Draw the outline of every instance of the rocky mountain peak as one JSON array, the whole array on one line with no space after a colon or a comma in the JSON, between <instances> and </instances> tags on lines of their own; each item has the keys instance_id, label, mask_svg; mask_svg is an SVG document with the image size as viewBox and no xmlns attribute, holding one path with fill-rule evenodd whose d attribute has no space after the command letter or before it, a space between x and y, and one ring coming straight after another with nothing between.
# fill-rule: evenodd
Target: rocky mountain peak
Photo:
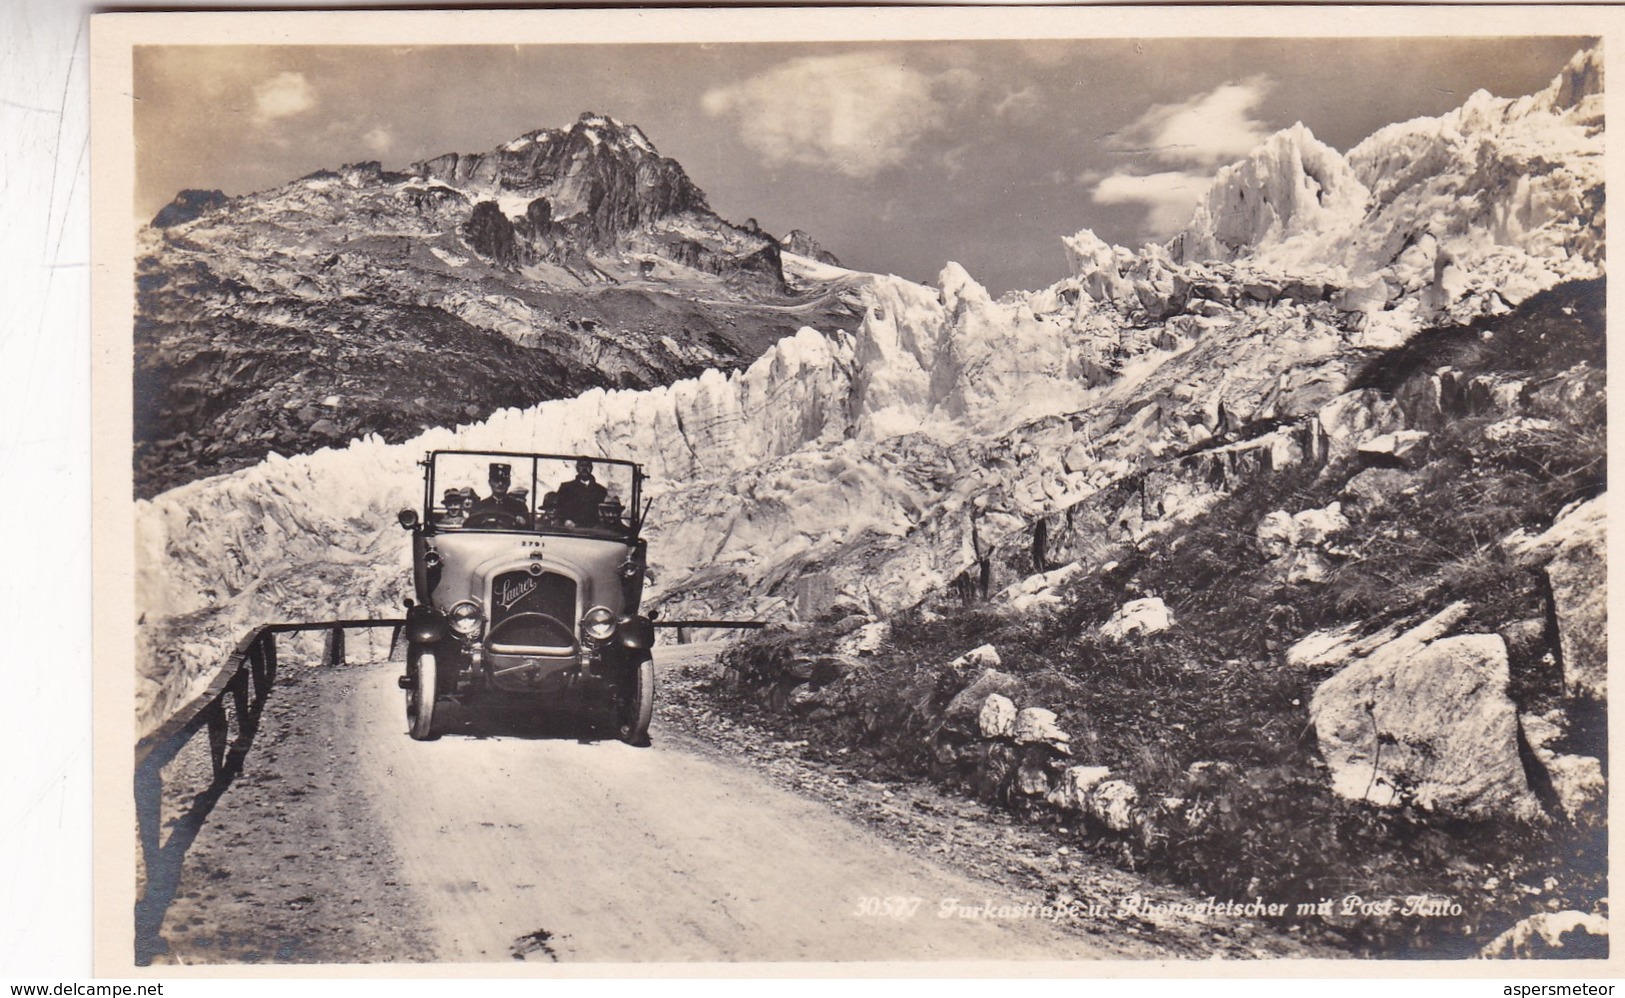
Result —
<instances>
[{"instance_id":1,"label":"rocky mountain peak","mask_svg":"<svg viewBox=\"0 0 1625 998\"><path fill-rule=\"evenodd\" d=\"M230 200L221 190L207 190L187 189L179 192L174 199L157 213L150 224L155 228L166 228L192 221L207 212L223 206Z\"/></svg>"},{"instance_id":2,"label":"rocky mountain peak","mask_svg":"<svg viewBox=\"0 0 1625 998\"><path fill-rule=\"evenodd\" d=\"M812 236L800 229L794 229L779 241L783 252L791 253L833 266L841 266L839 259L832 253L821 246Z\"/></svg>"},{"instance_id":3,"label":"rocky mountain peak","mask_svg":"<svg viewBox=\"0 0 1625 998\"><path fill-rule=\"evenodd\" d=\"M485 153L449 153L412 165L412 172L489 198L509 194L547 198L554 220L582 216L598 241L636 226L684 212L709 212L705 196L676 161L661 156L641 130L599 113L586 112L568 127L530 131Z\"/></svg>"}]
</instances>

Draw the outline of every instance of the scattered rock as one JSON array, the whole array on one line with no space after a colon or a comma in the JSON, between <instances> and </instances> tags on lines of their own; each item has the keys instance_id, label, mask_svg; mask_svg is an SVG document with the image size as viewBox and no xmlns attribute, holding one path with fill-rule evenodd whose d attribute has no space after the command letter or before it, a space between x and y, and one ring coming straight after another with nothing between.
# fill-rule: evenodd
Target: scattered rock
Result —
<instances>
[{"instance_id":1,"label":"scattered rock","mask_svg":"<svg viewBox=\"0 0 1625 998\"><path fill-rule=\"evenodd\" d=\"M1605 804L1606 784L1600 761L1594 757L1558 753L1552 748L1564 737L1564 718L1562 712L1553 710L1545 715L1524 714L1519 717L1525 741L1550 780L1552 790L1563 813L1572 821L1600 818Z\"/></svg>"},{"instance_id":2,"label":"scattered rock","mask_svg":"<svg viewBox=\"0 0 1625 998\"><path fill-rule=\"evenodd\" d=\"M987 696L983 702L978 715L978 730L984 738L1008 738L1014 733L1018 714L1016 706L1008 697L995 693Z\"/></svg>"},{"instance_id":3,"label":"scattered rock","mask_svg":"<svg viewBox=\"0 0 1625 998\"><path fill-rule=\"evenodd\" d=\"M1367 468L1354 475L1343 487L1343 494L1354 506L1366 511L1377 509L1387 504L1391 497L1398 495L1417 484L1417 477L1413 472L1394 468Z\"/></svg>"},{"instance_id":4,"label":"scattered rock","mask_svg":"<svg viewBox=\"0 0 1625 998\"><path fill-rule=\"evenodd\" d=\"M1015 787L1018 793L1030 797L1039 797L1047 795L1051 789L1051 776L1046 766L1026 764L1019 767L1016 774Z\"/></svg>"},{"instance_id":5,"label":"scattered rock","mask_svg":"<svg viewBox=\"0 0 1625 998\"><path fill-rule=\"evenodd\" d=\"M1055 713L1045 708L1029 707L1021 710L1016 718L1013 730L1013 737L1017 744L1043 744L1062 752L1069 751L1070 735L1060 728Z\"/></svg>"},{"instance_id":6,"label":"scattered rock","mask_svg":"<svg viewBox=\"0 0 1625 998\"><path fill-rule=\"evenodd\" d=\"M1124 832L1134 828L1139 810L1139 793L1133 785L1123 780L1111 779L1101 782L1092 788L1086 797L1086 813L1111 831Z\"/></svg>"},{"instance_id":7,"label":"scattered rock","mask_svg":"<svg viewBox=\"0 0 1625 998\"><path fill-rule=\"evenodd\" d=\"M1275 559L1286 555L1294 545L1294 526L1291 514L1279 510L1268 513L1261 519L1255 532L1255 538L1260 551L1268 558Z\"/></svg>"},{"instance_id":8,"label":"scattered rock","mask_svg":"<svg viewBox=\"0 0 1625 998\"><path fill-rule=\"evenodd\" d=\"M1312 632L1287 649L1286 660L1289 666L1301 669L1334 667L1340 668L1348 664L1355 656L1353 645L1359 634L1359 625L1355 623L1334 629Z\"/></svg>"},{"instance_id":9,"label":"scattered rock","mask_svg":"<svg viewBox=\"0 0 1625 998\"><path fill-rule=\"evenodd\" d=\"M1402 430L1376 437L1358 446L1357 453L1362 465L1369 467L1381 467L1411 469L1420 468L1428 459L1430 433L1417 430Z\"/></svg>"},{"instance_id":10,"label":"scattered rock","mask_svg":"<svg viewBox=\"0 0 1625 998\"><path fill-rule=\"evenodd\" d=\"M1099 631L1102 636L1115 640L1123 640L1132 635L1148 636L1168 629L1173 624L1173 616L1160 597L1148 597L1131 601L1123 605Z\"/></svg>"},{"instance_id":11,"label":"scattered rock","mask_svg":"<svg viewBox=\"0 0 1625 998\"><path fill-rule=\"evenodd\" d=\"M835 650L841 654L851 656L873 655L879 651L889 636L891 626L882 620L865 624L841 639L835 646Z\"/></svg>"},{"instance_id":12,"label":"scattered rock","mask_svg":"<svg viewBox=\"0 0 1625 998\"><path fill-rule=\"evenodd\" d=\"M1110 768L1098 766L1071 766L1063 772L1055 788L1048 796L1048 801L1053 805L1064 810L1081 812L1085 810L1088 793L1097 785L1109 778Z\"/></svg>"},{"instance_id":13,"label":"scattered rock","mask_svg":"<svg viewBox=\"0 0 1625 998\"><path fill-rule=\"evenodd\" d=\"M1288 583L1321 582L1332 570L1326 547L1333 536L1347 530L1351 526L1341 510L1341 503L1334 502L1326 507L1289 514L1284 511L1273 511L1262 518L1255 533L1260 551L1277 563L1275 567Z\"/></svg>"},{"instance_id":14,"label":"scattered rock","mask_svg":"<svg viewBox=\"0 0 1625 998\"><path fill-rule=\"evenodd\" d=\"M975 668L994 670L998 669L1002 663L994 646L990 644L986 644L973 649L950 662L947 668L957 671L968 671Z\"/></svg>"},{"instance_id":15,"label":"scattered rock","mask_svg":"<svg viewBox=\"0 0 1625 998\"><path fill-rule=\"evenodd\" d=\"M1187 769L1185 776L1185 789L1187 793L1199 793L1212 791L1235 777L1237 771L1234 764L1221 761L1203 760L1191 764Z\"/></svg>"},{"instance_id":16,"label":"scattered rock","mask_svg":"<svg viewBox=\"0 0 1625 998\"><path fill-rule=\"evenodd\" d=\"M1524 529L1516 530L1501 541L1501 550L1507 557L1520 566L1529 567L1548 563L1565 543L1575 537L1592 535L1603 536L1606 528L1606 511L1603 499L1601 497L1569 506L1559 513L1551 528L1538 535L1531 535Z\"/></svg>"},{"instance_id":17,"label":"scattered rock","mask_svg":"<svg viewBox=\"0 0 1625 998\"><path fill-rule=\"evenodd\" d=\"M1485 427L1484 436L1487 440L1497 443L1511 443L1526 442L1555 429L1555 424L1548 420L1529 417L1510 417Z\"/></svg>"},{"instance_id":18,"label":"scattered rock","mask_svg":"<svg viewBox=\"0 0 1625 998\"><path fill-rule=\"evenodd\" d=\"M1305 510L1293 515L1294 543L1299 546L1314 545L1323 545L1333 536L1349 529L1350 523L1342 512L1341 503L1334 502L1321 509Z\"/></svg>"},{"instance_id":19,"label":"scattered rock","mask_svg":"<svg viewBox=\"0 0 1625 998\"><path fill-rule=\"evenodd\" d=\"M1019 693L1020 684L1016 677L993 669L987 669L951 699L944 712L944 724L967 731L972 730L986 699L993 693L1009 697Z\"/></svg>"},{"instance_id":20,"label":"scattered rock","mask_svg":"<svg viewBox=\"0 0 1625 998\"><path fill-rule=\"evenodd\" d=\"M1341 796L1389 807L1412 801L1423 808L1458 815L1485 816L1510 814L1527 820L1540 814L1519 757L1516 707L1506 693L1509 677L1505 645L1498 636L1481 634L1440 639L1438 616L1339 672L1317 688L1309 708L1322 754L1330 768L1333 790Z\"/></svg>"},{"instance_id":21,"label":"scattered rock","mask_svg":"<svg viewBox=\"0 0 1625 998\"><path fill-rule=\"evenodd\" d=\"M1401 428L1403 417L1396 402L1376 389L1363 389L1338 396L1317 411L1316 418L1326 447L1326 460L1330 463L1352 456L1361 442L1379 434Z\"/></svg>"},{"instance_id":22,"label":"scattered rock","mask_svg":"<svg viewBox=\"0 0 1625 998\"><path fill-rule=\"evenodd\" d=\"M1608 920L1603 916L1570 910L1557 912L1541 912L1523 920L1497 937L1482 949L1480 956L1492 959L1529 959L1542 958L1603 959L1608 958Z\"/></svg>"}]
</instances>

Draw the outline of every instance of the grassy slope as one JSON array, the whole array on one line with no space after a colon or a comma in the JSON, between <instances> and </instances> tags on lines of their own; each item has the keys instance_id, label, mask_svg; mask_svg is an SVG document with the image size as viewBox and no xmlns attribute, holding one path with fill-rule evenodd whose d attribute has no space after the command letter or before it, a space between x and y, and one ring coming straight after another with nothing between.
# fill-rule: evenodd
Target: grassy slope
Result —
<instances>
[{"instance_id":1,"label":"grassy slope","mask_svg":"<svg viewBox=\"0 0 1625 998\"><path fill-rule=\"evenodd\" d=\"M1258 550L1254 531L1265 513L1324 508L1359 469L1349 464L1291 468L1254 477L1198 519L1072 585L1058 611L1014 616L990 607L948 607L898 618L876 662L847 680L839 697L779 717L787 732L832 752L853 747L877 770L959 780L963 775L933 759L928 740L947 701L965 680L938 665L989 641L1023 686L1022 704L1048 704L1059 713L1081 764L1108 765L1150 799L1166 793L1192 799L1212 816L1204 822L1165 821L1130 841L1103 837L1095 843L1110 855L1220 897L1298 899L1443 895L1463 905L1461 918L1331 918L1320 923L1357 950L1387 955L1464 956L1521 917L1546 908L1590 908L1606 893L1604 828L1479 826L1406 809L1387 813L1332 797L1307 716L1309 697L1327 675L1288 668L1284 649L1312 630L1356 622L1370 629L1466 599L1475 609L1462 630L1483 631L1544 614L1540 570L1515 567L1499 555L1498 541L1516 528L1544 529L1564 506L1605 489L1603 286L1592 282L1553 289L1498 320L1425 332L1402 348L1372 358L1355 382L1406 399L1440 366L1525 380L1521 412L1552 421L1552 428L1512 443L1493 444L1483 432L1498 416L1460 417L1434 427L1430 461L1378 509L1350 511L1351 527L1325 583L1287 585ZM759 637L733 656L741 670L769 682L795 659L833 645L830 631ZM1173 629L1126 645L1099 637L1098 628L1124 601L1160 595L1177 616ZM1557 676L1538 662L1514 657L1512 693L1522 710L1544 710L1558 701ZM1604 756L1601 724L1578 716L1568 751ZM1200 759L1232 763L1235 775L1193 785L1186 768Z\"/></svg>"}]
</instances>

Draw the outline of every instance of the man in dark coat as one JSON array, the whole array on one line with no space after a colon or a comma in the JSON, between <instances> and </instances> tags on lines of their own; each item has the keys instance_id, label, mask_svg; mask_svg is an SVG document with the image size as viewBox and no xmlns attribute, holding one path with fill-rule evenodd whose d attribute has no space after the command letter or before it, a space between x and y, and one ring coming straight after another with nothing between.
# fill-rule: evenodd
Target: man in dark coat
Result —
<instances>
[{"instance_id":1,"label":"man in dark coat","mask_svg":"<svg viewBox=\"0 0 1625 998\"><path fill-rule=\"evenodd\" d=\"M592 472L593 465L590 460L583 458L576 461L576 477L562 484L557 491L557 513L566 521L577 526L596 526L599 518L598 506L607 498L607 488L597 482Z\"/></svg>"}]
</instances>

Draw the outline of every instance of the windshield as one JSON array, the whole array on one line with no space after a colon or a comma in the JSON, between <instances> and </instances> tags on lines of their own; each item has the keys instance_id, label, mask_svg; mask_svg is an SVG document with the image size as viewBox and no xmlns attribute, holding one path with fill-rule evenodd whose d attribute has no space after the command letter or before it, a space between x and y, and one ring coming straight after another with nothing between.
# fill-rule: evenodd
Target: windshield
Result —
<instances>
[{"instance_id":1,"label":"windshield","mask_svg":"<svg viewBox=\"0 0 1625 998\"><path fill-rule=\"evenodd\" d=\"M431 457L428 502L429 523L441 530L519 530L621 537L635 531L637 488L635 465L588 457L464 452L435 452Z\"/></svg>"}]
</instances>

